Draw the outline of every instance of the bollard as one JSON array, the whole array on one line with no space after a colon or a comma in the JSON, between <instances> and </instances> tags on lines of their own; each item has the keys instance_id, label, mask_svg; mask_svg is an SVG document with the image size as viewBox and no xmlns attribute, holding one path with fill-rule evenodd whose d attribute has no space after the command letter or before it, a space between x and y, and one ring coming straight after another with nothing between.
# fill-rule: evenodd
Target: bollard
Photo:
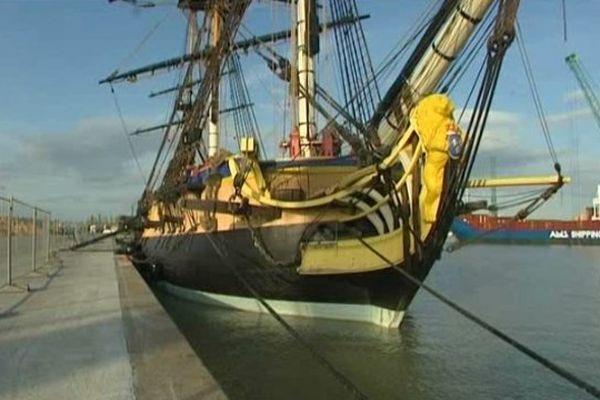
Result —
<instances>
[{"instance_id":1,"label":"bollard","mask_svg":"<svg viewBox=\"0 0 600 400\"><path fill-rule=\"evenodd\" d=\"M7 220L7 285L12 287L12 218L13 214L14 200L12 196L9 199L9 204Z\"/></svg>"},{"instance_id":2,"label":"bollard","mask_svg":"<svg viewBox=\"0 0 600 400\"><path fill-rule=\"evenodd\" d=\"M35 207L33 208L32 223L33 223L32 228L32 271L36 273L36 255L37 239L36 234L37 236L37 208Z\"/></svg>"}]
</instances>

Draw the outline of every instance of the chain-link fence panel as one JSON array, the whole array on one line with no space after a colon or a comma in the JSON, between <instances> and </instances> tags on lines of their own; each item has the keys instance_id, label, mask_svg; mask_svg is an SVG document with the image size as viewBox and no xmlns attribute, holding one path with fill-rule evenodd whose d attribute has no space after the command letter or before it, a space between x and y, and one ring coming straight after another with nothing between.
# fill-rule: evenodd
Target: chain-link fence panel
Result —
<instances>
[{"instance_id":1,"label":"chain-link fence panel","mask_svg":"<svg viewBox=\"0 0 600 400\"><path fill-rule=\"evenodd\" d=\"M13 200L12 225L12 275L13 279L23 276L32 271L33 249L32 243L33 235L33 207L30 206L17 200Z\"/></svg>"},{"instance_id":2,"label":"chain-link fence panel","mask_svg":"<svg viewBox=\"0 0 600 400\"><path fill-rule=\"evenodd\" d=\"M36 266L43 266L49 261L50 257L50 250L49 246L50 242L50 221L51 215L47 212L42 210L38 210L38 223L41 228L37 236L37 259Z\"/></svg>"},{"instance_id":3,"label":"chain-link fence panel","mask_svg":"<svg viewBox=\"0 0 600 400\"><path fill-rule=\"evenodd\" d=\"M0 287L8 285L15 285L14 280L42 268L50 262L52 257L57 251L68 248L72 243L72 233L67 225L58 220L53 220L51 213L17 199L12 198L0 197Z\"/></svg>"}]
</instances>

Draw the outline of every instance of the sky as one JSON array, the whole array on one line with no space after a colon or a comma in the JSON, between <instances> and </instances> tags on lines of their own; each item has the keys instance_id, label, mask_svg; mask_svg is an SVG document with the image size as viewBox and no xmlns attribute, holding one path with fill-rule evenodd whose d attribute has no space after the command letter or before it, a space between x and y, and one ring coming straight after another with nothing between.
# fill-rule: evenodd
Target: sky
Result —
<instances>
[{"instance_id":1,"label":"sky","mask_svg":"<svg viewBox=\"0 0 600 400\"><path fill-rule=\"evenodd\" d=\"M185 18L175 6L175 0L157 0L158 7L140 10L123 3L98 0L0 0L0 144L0 196L10 195L52 211L61 218L80 219L93 214L114 215L130 212L144 187L143 175L147 174L158 146L159 134L140 135L133 142L135 153L142 166L142 174L136 167L124 133L139 128L165 122L172 99L169 95L149 100L148 93L172 86L178 77L179 69L134 83L115 84L115 97L106 85L97 82L117 69L124 70L179 55L184 51ZM538 212L537 216L570 218L590 203L600 179L597 156L600 145L600 132L574 78L564 62L564 57L574 51L596 82L600 81L600 57L598 53L600 2L596 0L571 0L567 2L567 42L563 37L561 0L521 0L519 21L555 146L565 174L573 177L573 182ZM507 54L474 176L490 175L490 158L496 157L496 174L549 174L553 172L516 45ZM361 0L358 7L371 17L363 23L374 66L378 65L392 46L404 36L431 0ZM263 135L274 147L283 132L281 106L285 100L285 91L267 71L255 55L243 55L247 81ZM287 25L287 7L263 0L250 9L246 25L255 35L281 29ZM332 85L333 68L322 67L317 79ZM468 85L452 94L458 107L462 107ZM327 42L323 42L319 62L328 67ZM389 81L379 82L384 91ZM285 53L285 44L277 46Z\"/></svg>"}]
</instances>

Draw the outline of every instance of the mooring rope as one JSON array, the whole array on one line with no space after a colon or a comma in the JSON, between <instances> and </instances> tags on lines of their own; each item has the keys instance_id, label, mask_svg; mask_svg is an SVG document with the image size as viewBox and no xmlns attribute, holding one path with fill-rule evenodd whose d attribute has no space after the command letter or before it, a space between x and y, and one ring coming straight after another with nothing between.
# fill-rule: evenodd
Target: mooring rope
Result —
<instances>
[{"instance_id":1,"label":"mooring rope","mask_svg":"<svg viewBox=\"0 0 600 400\"><path fill-rule=\"evenodd\" d=\"M588 383L571 372L553 362L495 327L451 300L447 297L401 268L395 265L386 257L373 247L360 236L355 235L356 239L363 244L366 248L412 283L430 294L440 301L459 313L474 323L535 361L564 379L596 398L600 400L600 388Z\"/></svg>"},{"instance_id":2,"label":"mooring rope","mask_svg":"<svg viewBox=\"0 0 600 400\"><path fill-rule=\"evenodd\" d=\"M285 320L259 293L223 252L210 232L206 236L214 250L245 288L269 313L294 339L312 355L314 359L333 375L336 380L357 399L368 399L367 395L360 390L350 379L341 372L314 347L309 342L305 341L299 333L290 325Z\"/></svg>"}]
</instances>

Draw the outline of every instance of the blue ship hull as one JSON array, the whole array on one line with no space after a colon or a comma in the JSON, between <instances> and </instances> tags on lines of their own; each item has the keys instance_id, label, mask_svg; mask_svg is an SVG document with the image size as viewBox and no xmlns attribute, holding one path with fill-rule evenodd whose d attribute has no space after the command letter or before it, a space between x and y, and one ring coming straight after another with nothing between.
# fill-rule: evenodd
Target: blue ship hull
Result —
<instances>
[{"instance_id":1,"label":"blue ship hull","mask_svg":"<svg viewBox=\"0 0 600 400\"><path fill-rule=\"evenodd\" d=\"M492 229L480 229L471 224L465 218L457 217L452 224L451 231L459 241L464 241L482 243L527 244L556 244L579 245L600 245L600 229L582 229L578 227L574 227L574 229L524 229L504 228L500 226Z\"/></svg>"}]
</instances>

